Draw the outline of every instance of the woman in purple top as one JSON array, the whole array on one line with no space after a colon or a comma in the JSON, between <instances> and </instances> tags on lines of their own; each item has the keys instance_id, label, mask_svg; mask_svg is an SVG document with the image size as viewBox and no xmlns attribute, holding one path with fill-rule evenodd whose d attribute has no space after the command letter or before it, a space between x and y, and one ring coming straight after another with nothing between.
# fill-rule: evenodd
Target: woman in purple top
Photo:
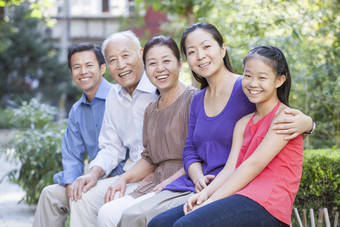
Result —
<instances>
[{"instance_id":1,"label":"woman in purple top","mask_svg":"<svg viewBox=\"0 0 340 227\"><path fill-rule=\"evenodd\" d=\"M255 106L249 102L242 90L241 83L241 76L234 73L229 61L226 46L220 33L213 25L205 23L197 23L187 28L184 32L181 41L181 49L186 58L196 80L200 81L202 90L195 95L191 103L188 133L183 153L183 161L186 174L180 177L165 187L163 191L142 202L137 204L125 211L120 223L121 226L144 226L155 216L160 213L186 202L193 193L201 191L220 172L227 161L231 146L233 130L236 123L243 116L254 111ZM286 118L281 121L285 122L289 121L289 124L280 125L279 129L288 129L282 133L289 133L288 138L292 136L296 136L307 130L312 129L312 122L311 118L295 110L292 110L294 117Z\"/></svg>"}]
</instances>

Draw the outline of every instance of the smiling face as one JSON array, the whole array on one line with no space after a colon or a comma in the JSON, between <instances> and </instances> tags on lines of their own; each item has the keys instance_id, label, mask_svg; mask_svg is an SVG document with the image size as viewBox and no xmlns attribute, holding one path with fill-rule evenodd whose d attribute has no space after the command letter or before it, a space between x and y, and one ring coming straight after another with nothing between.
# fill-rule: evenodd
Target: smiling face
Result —
<instances>
[{"instance_id":1,"label":"smiling face","mask_svg":"<svg viewBox=\"0 0 340 227\"><path fill-rule=\"evenodd\" d=\"M70 61L71 71L75 84L83 90L88 100L91 102L95 95L103 77L102 75L105 73L106 68L105 64L99 65L98 61L94 52L90 50L85 50L87 51L82 51L74 53L71 57Z\"/></svg>"},{"instance_id":2,"label":"smiling face","mask_svg":"<svg viewBox=\"0 0 340 227\"><path fill-rule=\"evenodd\" d=\"M148 77L152 84L156 86L161 93L166 90L173 88L178 82L179 75L181 68L181 61L178 61L173 52L170 48L164 45L156 45L149 49L146 54L145 61L145 65L146 73Z\"/></svg>"},{"instance_id":3,"label":"smiling face","mask_svg":"<svg viewBox=\"0 0 340 227\"><path fill-rule=\"evenodd\" d=\"M249 58L246 62L244 66L244 75L242 81L242 87L244 92L250 101L256 104L263 103L269 101L273 101L274 105L278 101L277 92L277 88L281 86L285 80L285 76L281 75L282 76L277 76L272 67L267 64L264 57L258 56L260 55L256 55Z\"/></svg>"},{"instance_id":4,"label":"smiling face","mask_svg":"<svg viewBox=\"0 0 340 227\"><path fill-rule=\"evenodd\" d=\"M203 77L207 78L221 71L224 66L223 59L225 55L226 48L225 44L221 47L210 33L202 29L198 29L188 34L188 35L185 41L186 53L188 63L190 67L194 72Z\"/></svg>"},{"instance_id":5,"label":"smiling face","mask_svg":"<svg viewBox=\"0 0 340 227\"><path fill-rule=\"evenodd\" d=\"M142 76L144 71L143 66L142 55L142 50L133 40L123 36L119 36L109 41L105 49L105 57L107 61L108 68L113 79L123 87L125 87L131 95L137 86Z\"/></svg>"}]
</instances>

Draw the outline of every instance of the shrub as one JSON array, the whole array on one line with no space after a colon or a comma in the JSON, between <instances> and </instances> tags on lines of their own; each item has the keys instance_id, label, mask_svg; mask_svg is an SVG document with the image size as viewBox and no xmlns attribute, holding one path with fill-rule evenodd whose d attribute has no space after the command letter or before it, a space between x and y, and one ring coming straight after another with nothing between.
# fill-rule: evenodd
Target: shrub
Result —
<instances>
[{"instance_id":1,"label":"shrub","mask_svg":"<svg viewBox=\"0 0 340 227\"><path fill-rule=\"evenodd\" d=\"M24 102L20 108L14 110L13 118L21 128L16 130L15 135L14 154L13 159L19 162L20 166L20 169L12 171L9 175L10 179L17 183L23 188L26 193L25 197L22 200L29 204L37 204L41 190L46 186L53 183L53 175L57 172L62 170L61 157L61 143L66 127L66 122L54 122L58 111L54 107L44 104L39 103L36 99L32 99L30 103Z\"/></svg>"},{"instance_id":2,"label":"shrub","mask_svg":"<svg viewBox=\"0 0 340 227\"><path fill-rule=\"evenodd\" d=\"M331 219L334 220L334 213L339 210L340 200L340 150L333 148L334 149L311 150L304 150L303 172L299 190L295 200L294 206L299 210L313 208L315 213L321 208L327 208Z\"/></svg>"},{"instance_id":3,"label":"shrub","mask_svg":"<svg viewBox=\"0 0 340 227\"><path fill-rule=\"evenodd\" d=\"M13 115L13 111L9 109L2 109L0 106L0 129L7 129L15 127L14 124L13 124L11 119Z\"/></svg>"}]
</instances>

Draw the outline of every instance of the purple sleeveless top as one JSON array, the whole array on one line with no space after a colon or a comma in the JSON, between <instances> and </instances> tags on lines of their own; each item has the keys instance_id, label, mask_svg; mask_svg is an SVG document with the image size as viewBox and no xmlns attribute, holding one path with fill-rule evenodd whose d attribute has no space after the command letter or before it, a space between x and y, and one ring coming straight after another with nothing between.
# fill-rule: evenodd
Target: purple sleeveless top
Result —
<instances>
[{"instance_id":1,"label":"purple sleeveless top","mask_svg":"<svg viewBox=\"0 0 340 227\"><path fill-rule=\"evenodd\" d=\"M195 162L202 162L203 175L217 175L223 168L228 158L230 152L232 141L233 132L235 125L239 119L248 114L255 111L255 105L249 101L243 92L242 87L242 77L240 76L236 81L234 85L233 90L227 104L219 114L213 117L208 117L205 112L204 107L204 96L206 88L195 94L192 100L190 109L188 133L183 153L183 160L185 171L187 172L189 166ZM190 191L195 192L195 186L187 174L178 178L166 186L163 190L182 191Z\"/></svg>"}]
</instances>

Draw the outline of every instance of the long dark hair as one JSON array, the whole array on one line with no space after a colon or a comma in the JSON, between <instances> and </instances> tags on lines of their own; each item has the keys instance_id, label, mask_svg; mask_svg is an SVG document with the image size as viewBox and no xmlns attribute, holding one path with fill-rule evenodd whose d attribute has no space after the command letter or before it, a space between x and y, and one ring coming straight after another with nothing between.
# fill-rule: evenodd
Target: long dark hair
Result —
<instances>
[{"instance_id":1,"label":"long dark hair","mask_svg":"<svg viewBox=\"0 0 340 227\"><path fill-rule=\"evenodd\" d=\"M281 50L276 47L272 46L259 46L248 52L248 53L244 59L243 62L243 69L248 59L257 55L264 57L265 61L273 70L276 74L277 77L284 75L286 78L285 82L277 89L277 95L280 101L286 105L289 106L289 96L291 85L291 76L289 68L285 57Z\"/></svg>"},{"instance_id":2,"label":"long dark hair","mask_svg":"<svg viewBox=\"0 0 340 227\"><path fill-rule=\"evenodd\" d=\"M220 46L221 48L223 45L224 41L222 36L218 30L214 25L207 23L203 22L199 22L199 23L194 24L186 28L182 35L182 37L180 43L182 54L187 58L185 42L187 38L188 35L192 32L198 29L201 29L209 33L210 33ZM191 70L194 77L201 85L201 89L205 88L205 87L209 86L207 80L203 77L197 74L193 71ZM227 50L226 49L226 53L223 59L224 63L224 64L229 71L234 73L234 71L231 66Z\"/></svg>"}]
</instances>

